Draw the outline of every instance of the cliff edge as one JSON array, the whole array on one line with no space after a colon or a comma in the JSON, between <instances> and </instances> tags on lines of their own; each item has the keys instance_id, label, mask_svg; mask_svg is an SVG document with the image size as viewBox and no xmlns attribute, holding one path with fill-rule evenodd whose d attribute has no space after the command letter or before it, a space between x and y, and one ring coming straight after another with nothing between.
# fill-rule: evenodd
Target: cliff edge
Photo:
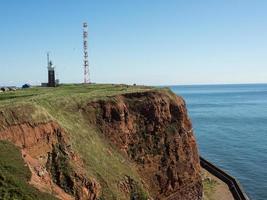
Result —
<instances>
[{"instance_id":1,"label":"cliff edge","mask_svg":"<svg viewBox=\"0 0 267 200\"><path fill-rule=\"evenodd\" d=\"M67 85L52 89L35 88L0 94L0 140L9 142L16 146L20 151L23 159L31 173L26 183L38 189L42 194L47 193L59 199L134 199L200 200L202 196L201 172L197 147L190 120L188 116L184 100L166 89L159 89L144 87L131 87L123 85ZM8 196L10 192L7 185L2 191L4 195ZM29 200L37 197L29 195ZM18 191L23 195L26 191Z\"/></svg>"}]
</instances>

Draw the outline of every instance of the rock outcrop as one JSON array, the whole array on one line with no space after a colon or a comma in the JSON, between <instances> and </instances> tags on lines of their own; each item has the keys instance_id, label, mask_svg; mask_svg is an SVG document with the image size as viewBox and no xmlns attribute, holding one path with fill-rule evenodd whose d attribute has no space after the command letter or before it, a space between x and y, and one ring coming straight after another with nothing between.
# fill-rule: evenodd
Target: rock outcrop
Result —
<instances>
[{"instance_id":1,"label":"rock outcrop","mask_svg":"<svg viewBox=\"0 0 267 200\"><path fill-rule=\"evenodd\" d=\"M22 156L30 169L32 173L32 177L30 183L43 192L49 192L53 194L57 197L64 200L73 199L84 199L93 200L97 199L100 193L100 185L93 179L87 178L82 168L82 163L77 155L73 152L68 144L68 140L62 128L55 122L49 122L33 125L28 123L24 123L10 126L0 132L0 140L6 140L11 142L21 149L22 153Z\"/></svg>"},{"instance_id":2,"label":"rock outcrop","mask_svg":"<svg viewBox=\"0 0 267 200\"><path fill-rule=\"evenodd\" d=\"M185 103L183 99L170 93L156 92L147 92L143 93L135 93L127 94L115 97L111 100L99 101L88 103L84 110L85 117L88 111L96 110L96 126L99 127L106 138L137 164L139 173L144 181L153 197L156 199L196 200L201 199L202 193L202 189L198 151L190 120L188 116Z\"/></svg>"}]
</instances>

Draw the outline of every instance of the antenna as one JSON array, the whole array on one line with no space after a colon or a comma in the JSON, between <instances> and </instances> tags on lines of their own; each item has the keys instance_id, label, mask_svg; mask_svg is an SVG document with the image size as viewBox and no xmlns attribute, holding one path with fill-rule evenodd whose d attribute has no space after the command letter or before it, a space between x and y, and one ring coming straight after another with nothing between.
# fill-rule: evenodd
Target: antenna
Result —
<instances>
[{"instance_id":1,"label":"antenna","mask_svg":"<svg viewBox=\"0 0 267 200\"><path fill-rule=\"evenodd\" d=\"M89 69L88 52L88 26L86 22L84 22L83 25L83 46L84 62L84 82L85 84L90 83L89 73Z\"/></svg>"},{"instance_id":2,"label":"antenna","mask_svg":"<svg viewBox=\"0 0 267 200\"><path fill-rule=\"evenodd\" d=\"M49 52L47 52L47 65L49 69L49 63L50 59L49 58Z\"/></svg>"}]
</instances>

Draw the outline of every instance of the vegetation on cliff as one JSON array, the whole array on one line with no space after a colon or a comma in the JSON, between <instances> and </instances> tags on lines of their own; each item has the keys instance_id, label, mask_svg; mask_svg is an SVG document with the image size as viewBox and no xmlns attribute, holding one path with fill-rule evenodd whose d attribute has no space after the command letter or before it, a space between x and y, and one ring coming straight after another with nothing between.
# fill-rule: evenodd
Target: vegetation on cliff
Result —
<instances>
[{"instance_id":1,"label":"vegetation on cliff","mask_svg":"<svg viewBox=\"0 0 267 200\"><path fill-rule=\"evenodd\" d=\"M79 199L146 199L150 196L157 199L180 199L186 196L200 199L202 191L197 150L194 137L191 131L191 124L186 112L184 101L165 89L119 85L65 85L57 88L34 88L0 94L0 139L8 140L25 150L28 159L26 163L31 166L34 162L38 167L32 165L32 173L37 172L35 183L41 180L50 178L54 185L48 184L42 187L38 184L34 185L43 191L45 187L49 193L54 192L58 198L62 198L64 192ZM52 190L58 185L62 190ZM17 136L16 132L24 136ZM62 142L61 137L65 138Z\"/></svg>"},{"instance_id":2,"label":"vegetation on cliff","mask_svg":"<svg viewBox=\"0 0 267 200\"><path fill-rule=\"evenodd\" d=\"M29 169L25 164L21 156L19 149L9 142L5 141L0 141L0 195L0 199L5 200L17 199L34 200L38 199L41 200L50 200L57 199L53 197L53 196L39 191L28 183L31 177L31 173Z\"/></svg>"}]
</instances>

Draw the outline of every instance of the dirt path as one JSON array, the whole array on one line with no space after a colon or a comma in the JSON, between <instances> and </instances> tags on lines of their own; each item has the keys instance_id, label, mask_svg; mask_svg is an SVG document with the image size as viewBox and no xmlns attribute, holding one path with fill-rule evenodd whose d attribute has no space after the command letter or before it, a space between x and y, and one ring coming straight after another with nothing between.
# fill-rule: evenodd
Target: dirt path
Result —
<instances>
[{"instance_id":1,"label":"dirt path","mask_svg":"<svg viewBox=\"0 0 267 200\"><path fill-rule=\"evenodd\" d=\"M226 184L216 177L214 176L204 169L202 169L202 177L204 188L204 196L203 200L234 200L234 199L227 185L228 184Z\"/></svg>"}]
</instances>

